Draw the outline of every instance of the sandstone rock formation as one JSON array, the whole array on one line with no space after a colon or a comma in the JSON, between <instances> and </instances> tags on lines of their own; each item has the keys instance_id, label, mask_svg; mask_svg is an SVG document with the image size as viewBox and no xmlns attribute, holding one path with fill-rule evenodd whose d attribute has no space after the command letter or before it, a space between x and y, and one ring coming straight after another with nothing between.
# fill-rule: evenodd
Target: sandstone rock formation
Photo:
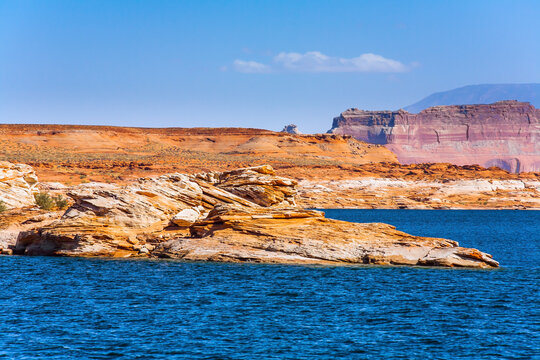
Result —
<instances>
[{"instance_id":1,"label":"sandstone rock formation","mask_svg":"<svg viewBox=\"0 0 540 360\"><path fill-rule=\"evenodd\" d=\"M349 175L341 176L336 172L333 177L304 178L299 180L297 202L300 207L317 208L396 209L400 208L415 209L531 209L540 210L540 173L510 173L497 167L486 168L476 165L459 166L447 163L428 163L403 165L392 163L374 163L350 167L341 166L340 170L344 172L349 171Z\"/></svg>"},{"instance_id":2,"label":"sandstone rock formation","mask_svg":"<svg viewBox=\"0 0 540 360\"><path fill-rule=\"evenodd\" d=\"M34 205L35 203L33 193L36 192L35 188L38 181L35 173L31 166L20 164L14 164L0 160L0 200L8 209L17 208Z\"/></svg>"},{"instance_id":3,"label":"sandstone rock formation","mask_svg":"<svg viewBox=\"0 0 540 360\"><path fill-rule=\"evenodd\" d=\"M184 209L182 210L171 219L172 223L173 223L178 226L189 226L196 222L199 218L201 214L198 208L192 208L188 209Z\"/></svg>"},{"instance_id":4,"label":"sandstone rock formation","mask_svg":"<svg viewBox=\"0 0 540 360\"><path fill-rule=\"evenodd\" d=\"M540 111L528 103L513 101L502 101L487 105L438 106L424 110L415 115L403 110L393 111L364 111L356 109L349 109L334 119L332 128L329 132L336 134L349 134L360 140L376 144L382 144L394 152L402 164L444 162L460 165L479 164L486 167L497 166L512 172L540 171Z\"/></svg>"},{"instance_id":5,"label":"sandstone rock formation","mask_svg":"<svg viewBox=\"0 0 540 360\"><path fill-rule=\"evenodd\" d=\"M155 237L161 239L165 237L189 234L188 226L197 219L186 220L186 212L198 213L202 219L218 204L232 204L247 208L256 208L261 206L247 199L258 196L258 201L268 206L293 203L294 186L296 182L275 176L272 167L262 166L223 173L209 173L190 176L182 174L172 174L151 178L141 178L135 183L125 186L119 186L114 184L94 183L83 184L73 188L67 194L75 202L58 221L36 231L22 234L17 245L18 251L28 254L43 254L97 256L114 256L129 251L142 240ZM167 231L162 230L180 223L181 227Z\"/></svg>"},{"instance_id":6,"label":"sandstone rock formation","mask_svg":"<svg viewBox=\"0 0 540 360\"><path fill-rule=\"evenodd\" d=\"M277 263L357 264L449 266L486 268L499 266L490 256L477 250L459 247L455 241L411 236L384 224L358 224L326 219L321 212L295 208L296 181L276 176L270 165L224 172L213 172L194 175L172 174L151 178L141 178L135 183L123 186L99 183L82 184L69 190L68 194L75 202L60 218L32 228L26 228L18 234L14 253L29 255L84 256L151 256L211 261L241 261Z\"/></svg>"},{"instance_id":7,"label":"sandstone rock formation","mask_svg":"<svg viewBox=\"0 0 540 360\"><path fill-rule=\"evenodd\" d=\"M62 216L63 212L59 211L45 211L34 208L27 209L12 209L0 214L0 253L12 255L16 245L17 241L21 235L30 230L30 232L47 225L57 220Z\"/></svg>"},{"instance_id":8,"label":"sandstone rock formation","mask_svg":"<svg viewBox=\"0 0 540 360\"><path fill-rule=\"evenodd\" d=\"M293 124L288 124L290 125L286 125L283 129L282 132L292 134L301 134L301 133L298 129L297 125Z\"/></svg>"},{"instance_id":9,"label":"sandstone rock formation","mask_svg":"<svg viewBox=\"0 0 540 360\"><path fill-rule=\"evenodd\" d=\"M395 178L360 178L347 180L324 180L320 181L304 180L299 182L298 204L303 207L320 208L398 209L523 209L540 210L540 181L523 179L515 180L476 179L470 180L462 179L445 181L435 180L411 180Z\"/></svg>"},{"instance_id":10,"label":"sandstone rock formation","mask_svg":"<svg viewBox=\"0 0 540 360\"><path fill-rule=\"evenodd\" d=\"M490 256L477 250L459 247L455 241L440 239L415 237L396 230L393 226L385 224L359 224L327 219L322 212L291 209L268 210L264 209L248 210L220 206L211 211L207 218L191 228L193 237L171 240L162 244L156 249L155 254L160 257L173 257L187 260L234 261L243 261L273 263L344 264L411 265L425 266L472 267L495 267L499 265Z\"/></svg>"},{"instance_id":11,"label":"sandstone rock formation","mask_svg":"<svg viewBox=\"0 0 540 360\"><path fill-rule=\"evenodd\" d=\"M224 172L212 172L195 175L195 179L199 179L232 193L259 205L267 207L274 206L295 206L295 200L296 188L297 182L294 180L276 176L273 168L267 165ZM204 187L204 183L198 183Z\"/></svg>"}]
</instances>

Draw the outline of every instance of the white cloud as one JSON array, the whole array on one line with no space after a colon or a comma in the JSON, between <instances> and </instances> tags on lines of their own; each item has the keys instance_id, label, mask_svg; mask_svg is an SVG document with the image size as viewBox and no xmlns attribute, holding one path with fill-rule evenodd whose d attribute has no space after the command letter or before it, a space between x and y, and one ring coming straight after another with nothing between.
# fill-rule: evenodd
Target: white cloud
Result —
<instances>
[{"instance_id":1,"label":"white cloud","mask_svg":"<svg viewBox=\"0 0 540 360\"><path fill-rule=\"evenodd\" d=\"M294 53L281 53L274 58L274 62L281 65L286 69L293 71L314 72L401 72L406 70L406 66L398 61L385 58L379 55L373 54L363 54L354 58L343 58L331 57L318 52L308 52L304 54Z\"/></svg>"},{"instance_id":2,"label":"white cloud","mask_svg":"<svg viewBox=\"0 0 540 360\"><path fill-rule=\"evenodd\" d=\"M396 60L385 58L379 55L368 53L352 58L341 58L328 56L316 51L302 53L291 52L287 53L283 52L274 57L271 65L264 64L252 61L235 60L233 64L236 71L250 73L276 71L303 72L401 72L408 71L409 67Z\"/></svg>"},{"instance_id":3,"label":"white cloud","mask_svg":"<svg viewBox=\"0 0 540 360\"><path fill-rule=\"evenodd\" d=\"M238 59L233 62L233 67L235 71L245 73L262 73L270 71L270 67L264 64L253 61L248 61L238 60Z\"/></svg>"}]
</instances>

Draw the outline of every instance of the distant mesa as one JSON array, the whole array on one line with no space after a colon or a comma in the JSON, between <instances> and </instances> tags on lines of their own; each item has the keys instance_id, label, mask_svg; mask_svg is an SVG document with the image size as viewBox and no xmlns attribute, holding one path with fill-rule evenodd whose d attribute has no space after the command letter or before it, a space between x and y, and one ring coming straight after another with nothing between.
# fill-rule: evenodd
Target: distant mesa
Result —
<instances>
[{"instance_id":1,"label":"distant mesa","mask_svg":"<svg viewBox=\"0 0 540 360\"><path fill-rule=\"evenodd\" d=\"M329 132L334 134L351 135L357 139L371 143L384 145L395 153L401 163L407 164L416 163L446 162L458 165L467 165L478 164L485 167L496 166L512 172L540 172L540 110L529 103L513 101L499 101L491 104L435 106L414 114L404 110L392 111L365 111L357 109L349 109L334 119L332 128Z\"/></svg>"},{"instance_id":2,"label":"distant mesa","mask_svg":"<svg viewBox=\"0 0 540 360\"><path fill-rule=\"evenodd\" d=\"M298 130L297 125L293 124L288 124L290 125L286 125L281 132L292 134L303 134Z\"/></svg>"},{"instance_id":3,"label":"distant mesa","mask_svg":"<svg viewBox=\"0 0 540 360\"><path fill-rule=\"evenodd\" d=\"M471 85L447 91L434 93L414 104L407 106L404 109L412 113L417 113L427 108L435 106L448 105L481 104L488 104L504 100L515 100L523 102L528 102L537 108L540 108L540 84L533 84L493 84Z\"/></svg>"}]
</instances>

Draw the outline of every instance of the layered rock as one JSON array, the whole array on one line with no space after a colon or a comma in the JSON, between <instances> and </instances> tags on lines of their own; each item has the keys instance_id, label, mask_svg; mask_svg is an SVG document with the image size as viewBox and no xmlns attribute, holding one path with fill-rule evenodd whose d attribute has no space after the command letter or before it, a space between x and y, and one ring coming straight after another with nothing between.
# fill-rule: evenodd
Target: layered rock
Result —
<instances>
[{"instance_id":1,"label":"layered rock","mask_svg":"<svg viewBox=\"0 0 540 360\"><path fill-rule=\"evenodd\" d=\"M513 101L503 101L486 105L436 106L424 110L415 115L403 110L393 111L364 111L351 108L335 118L330 132L336 134L349 134L360 140L384 145L396 154L400 162L407 164L413 163L444 162L460 165L479 164L486 167L497 166L512 172L540 171L540 111L528 103Z\"/></svg>"},{"instance_id":2,"label":"layered rock","mask_svg":"<svg viewBox=\"0 0 540 360\"><path fill-rule=\"evenodd\" d=\"M0 200L7 209L18 208L35 205L33 193L36 192L36 187L38 180L33 168L27 165L21 164L14 164L0 160Z\"/></svg>"},{"instance_id":3,"label":"layered rock","mask_svg":"<svg viewBox=\"0 0 540 360\"><path fill-rule=\"evenodd\" d=\"M32 255L37 254L96 256L124 256L147 239L159 240L173 236L183 236L189 234L188 227L200 218L204 218L209 210L220 204L232 204L245 208L254 208L261 207L257 203L247 200L258 194L258 200L266 206L292 204L296 182L276 176L270 166L262 166L221 173L215 172L190 176L182 174L172 174L151 178L141 178L135 183L124 186L101 183L93 183L83 184L70 189L67 195L73 199L74 203L58 221L36 231L31 231L21 234L17 246L17 251Z\"/></svg>"},{"instance_id":4,"label":"layered rock","mask_svg":"<svg viewBox=\"0 0 540 360\"><path fill-rule=\"evenodd\" d=\"M273 168L267 165L262 166L225 172L212 172L195 175L195 179L199 179L239 196L261 206L295 206L296 181L291 179L276 176Z\"/></svg>"},{"instance_id":5,"label":"layered rock","mask_svg":"<svg viewBox=\"0 0 540 360\"><path fill-rule=\"evenodd\" d=\"M193 237L171 240L162 244L156 249L155 254L160 257L172 257L198 261L260 262L268 263L350 264L404 265L462 267L497 267L498 263L489 256L477 250L459 247L456 241L442 239L417 237L398 231L391 225L374 223L362 224L326 219L323 212L292 209L271 210L265 209L247 210L220 206L213 210L205 220L199 222L191 228Z\"/></svg>"},{"instance_id":6,"label":"layered rock","mask_svg":"<svg viewBox=\"0 0 540 360\"><path fill-rule=\"evenodd\" d=\"M540 181L520 179L516 180L475 179L469 180L463 179L443 181L439 180L411 180L395 178L377 178L370 177L346 180L332 180L314 181L304 180L299 183L299 205L304 207L321 208L350 208L373 209L523 209L540 210Z\"/></svg>"},{"instance_id":7,"label":"layered rock","mask_svg":"<svg viewBox=\"0 0 540 360\"><path fill-rule=\"evenodd\" d=\"M21 236L27 232L32 232L40 228L48 225L57 220L62 216L63 212L59 211L45 211L34 208L27 208L23 209L12 209L0 214L0 253L12 255L16 245L17 241Z\"/></svg>"},{"instance_id":8,"label":"layered rock","mask_svg":"<svg viewBox=\"0 0 540 360\"><path fill-rule=\"evenodd\" d=\"M499 266L490 256L474 249L463 248L451 240L418 237L405 234L386 224L358 224L326 219L322 212L295 208L296 181L276 176L269 165L226 172L216 172L193 175L171 174L153 178L143 178L127 186L93 183L76 186L67 193L75 202L60 218L20 232L14 250L16 254L70 256L151 256L211 261L239 261L279 263L359 264L439 266L451 266L484 268Z\"/></svg>"}]
</instances>

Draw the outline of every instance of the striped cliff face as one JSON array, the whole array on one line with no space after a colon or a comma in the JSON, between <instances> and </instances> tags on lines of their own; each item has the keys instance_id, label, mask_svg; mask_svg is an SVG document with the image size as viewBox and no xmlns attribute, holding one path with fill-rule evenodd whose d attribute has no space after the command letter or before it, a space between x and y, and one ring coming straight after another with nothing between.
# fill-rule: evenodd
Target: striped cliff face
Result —
<instances>
[{"instance_id":1,"label":"striped cliff face","mask_svg":"<svg viewBox=\"0 0 540 360\"><path fill-rule=\"evenodd\" d=\"M350 108L335 119L331 133L353 135L356 139L377 144L383 144L395 153L401 163L447 162L459 165L479 164L486 167L495 166L514 172L540 171L540 111L528 103L513 101L503 101L492 104L484 105L439 106L431 107L415 115L403 110L393 112L387 111L364 111Z\"/></svg>"}]
</instances>

